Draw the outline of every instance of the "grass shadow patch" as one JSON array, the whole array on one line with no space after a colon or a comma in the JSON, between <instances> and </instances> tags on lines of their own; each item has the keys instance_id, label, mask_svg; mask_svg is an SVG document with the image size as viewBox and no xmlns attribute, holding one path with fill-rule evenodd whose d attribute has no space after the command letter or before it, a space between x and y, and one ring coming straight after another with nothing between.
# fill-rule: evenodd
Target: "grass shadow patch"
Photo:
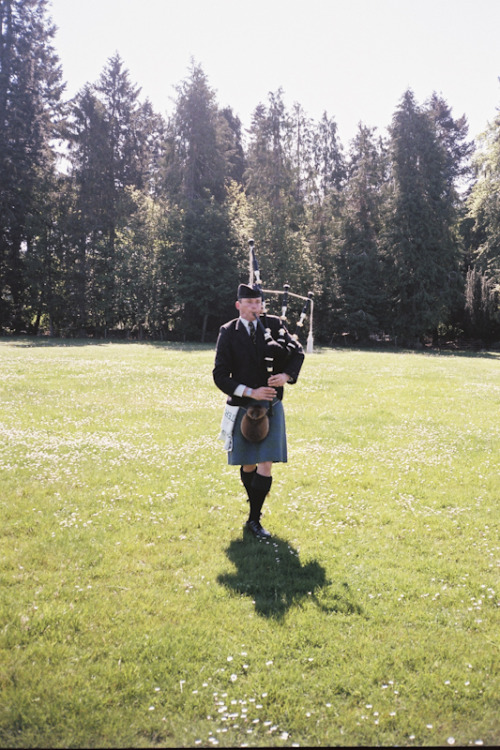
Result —
<instances>
[{"instance_id":1,"label":"grass shadow patch","mask_svg":"<svg viewBox=\"0 0 500 750\"><path fill-rule=\"evenodd\" d=\"M312 600L324 612L360 612L359 607L352 603L348 591L330 596L326 595L326 590L332 583L327 577L325 568L315 560L302 564L298 552L286 541L275 536L268 540L257 540L245 532L243 538L232 540L226 551L227 557L236 566L236 572L218 575L218 583L240 595L251 597L255 605L255 611L260 616L282 621L289 610L295 606L300 606L306 601Z\"/></svg>"},{"instance_id":2,"label":"grass shadow patch","mask_svg":"<svg viewBox=\"0 0 500 750\"><path fill-rule=\"evenodd\" d=\"M0 335L0 344L15 349L28 349L33 348L37 349L96 348L108 348L112 347L116 349L124 347L133 349L139 347L146 349L172 350L182 352L213 352L214 343L204 343L193 341L173 341L141 340L130 338L110 337L104 338L88 336L78 337L57 337L22 335L14 337Z\"/></svg>"}]
</instances>

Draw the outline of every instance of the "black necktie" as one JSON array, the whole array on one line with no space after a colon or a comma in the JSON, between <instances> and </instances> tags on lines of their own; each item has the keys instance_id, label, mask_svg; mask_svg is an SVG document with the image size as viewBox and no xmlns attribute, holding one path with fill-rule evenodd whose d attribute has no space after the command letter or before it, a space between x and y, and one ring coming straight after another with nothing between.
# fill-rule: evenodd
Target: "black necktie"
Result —
<instances>
[{"instance_id":1,"label":"black necktie","mask_svg":"<svg viewBox=\"0 0 500 750\"><path fill-rule=\"evenodd\" d=\"M249 326L249 330L251 339L254 346L256 345L256 333L254 325L250 321Z\"/></svg>"}]
</instances>

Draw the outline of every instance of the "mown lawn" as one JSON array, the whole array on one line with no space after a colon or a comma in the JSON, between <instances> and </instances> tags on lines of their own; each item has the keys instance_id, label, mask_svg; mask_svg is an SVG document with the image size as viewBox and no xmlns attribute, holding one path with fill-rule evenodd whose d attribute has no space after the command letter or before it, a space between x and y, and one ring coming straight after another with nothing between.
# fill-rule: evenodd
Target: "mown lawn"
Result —
<instances>
[{"instance_id":1,"label":"mown lawn","mask_svg":"<svg viewBox=\"0 0 500 750\"><path fill-rule=\"evenodd\" d=\"M0 747L411 746L491 745L500 743L499 617L500 605L500 354L469 355L324 349L307 356L299 382L285 393L290 463L277 466L263 521L274 537L267 544L242 535L247 508L237 469L229 466L217 437L225 399L212 383L212 346L0 339Z\"/></svg>"}]
</instances>

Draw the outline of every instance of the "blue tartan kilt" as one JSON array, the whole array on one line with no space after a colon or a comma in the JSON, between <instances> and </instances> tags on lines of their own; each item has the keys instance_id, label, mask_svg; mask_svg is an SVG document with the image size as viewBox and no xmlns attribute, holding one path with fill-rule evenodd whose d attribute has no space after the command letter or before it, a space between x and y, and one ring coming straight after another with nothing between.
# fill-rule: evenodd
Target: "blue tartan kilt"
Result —
<instances>
[{"instance_id":1,"label":"blue tartan kilt","mask_svg":"<svg viewBox=\"0 0 500 750\"><path fill-rule=\"evenodd\" d=\"M244 438L241 432L241 421L246 411L244 407L240 407L234 426L232 450L228 452L228 465L236 465L255 464L268 461L287 463L287 447L285 418L283 406L281 400L275 400L272 405L272 413L269 417L269 432L265 439L259 443L251 443ZM254 404L269 406L269 402L254 402Z\"/></svg>"}]
</instances>

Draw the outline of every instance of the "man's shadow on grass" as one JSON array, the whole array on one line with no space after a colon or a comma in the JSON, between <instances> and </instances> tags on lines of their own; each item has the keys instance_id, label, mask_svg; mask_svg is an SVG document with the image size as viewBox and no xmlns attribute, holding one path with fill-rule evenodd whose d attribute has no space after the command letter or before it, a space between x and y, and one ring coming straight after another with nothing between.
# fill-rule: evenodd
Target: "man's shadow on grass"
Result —
<instances>
[{"instance_id":1,"label":"man's shadow on grass","mask_svg":"<svg viewBox=\"0 0 500 750\"><path fill-rule=\"evenodd\" d=\"M217 580L222 585L238 594L251 597L255 605L256 614L281 621L292 606L301 606L307 601L312 601L325 613L360 613L361 609L353 600L348 583L340 584L339 591L333 591L332 582L327 579L325 568L314 560L303 565L299 558L299 553L286 541L276 537L266 540L256 540L245 531L243 539L232 540L226 551L228 558L236 567L236 573L221 574Z\"/></svg>"}]
</instances>

